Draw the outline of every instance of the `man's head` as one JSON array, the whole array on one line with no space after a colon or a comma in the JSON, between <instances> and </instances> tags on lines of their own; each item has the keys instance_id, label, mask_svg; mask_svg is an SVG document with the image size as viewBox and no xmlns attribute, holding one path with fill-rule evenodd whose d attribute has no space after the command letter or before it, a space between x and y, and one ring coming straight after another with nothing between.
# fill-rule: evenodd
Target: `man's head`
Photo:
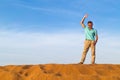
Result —
<instances>
[{"instance_id":1,"label":"man's head","mask_svg":"<svg viewBox=\"0 0 120 80\"><path fill-rule=\"evenodd\" d=\"M93 27L93 22L92 21L88 21L88 27L92 29Z\"/></svg>"}]
</instances>

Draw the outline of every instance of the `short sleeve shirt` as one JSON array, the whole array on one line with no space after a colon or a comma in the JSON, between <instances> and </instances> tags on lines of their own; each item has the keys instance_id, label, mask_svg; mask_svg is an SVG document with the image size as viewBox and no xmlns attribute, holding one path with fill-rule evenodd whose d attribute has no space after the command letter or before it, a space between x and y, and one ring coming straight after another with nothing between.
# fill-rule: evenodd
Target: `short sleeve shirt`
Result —
<instances>
[{"instance_id":1,"label":"short sleeve shirt","mask_svg":"<svg viewBox=\"0 0 120 80\"><path fill-rule=\"evenodd\" d=\"M95 40L95 36L98 34L96 29L92 28L90 31L89 27L86 26L84 29L85 31L85 38L88 40L93 40L94 41Z\"/></svg>"}]
</instances>

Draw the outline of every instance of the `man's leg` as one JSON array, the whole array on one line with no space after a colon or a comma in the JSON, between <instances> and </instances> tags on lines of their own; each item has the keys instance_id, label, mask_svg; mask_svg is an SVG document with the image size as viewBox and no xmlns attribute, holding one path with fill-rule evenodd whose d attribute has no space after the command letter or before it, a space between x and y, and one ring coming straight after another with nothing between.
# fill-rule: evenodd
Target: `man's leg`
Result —
<instances>
[{"instance_id":1,"label":"man's leg","mask_svg":"<svg viewBox=\"0 0 120 80\"><path fill-rule=\"evenodd\" d=\"M91 59L91 64L95 64L95 56L96 58L95 52L95 48L94 41L91 41L91 54L92 52Z\"/></svg>"},{"instance_id":2,"label":"man's leg","mask_svg":"<svg viewBox=\"0 0 120 80\"><path fill-rule=\"evenodd\" d=\"M84 44L84 49L82 55L82 57L80 63L84 63L86 56L87 53L89 49L90 45L90 41L86 40Z\"/></svg>"}]
</instances>

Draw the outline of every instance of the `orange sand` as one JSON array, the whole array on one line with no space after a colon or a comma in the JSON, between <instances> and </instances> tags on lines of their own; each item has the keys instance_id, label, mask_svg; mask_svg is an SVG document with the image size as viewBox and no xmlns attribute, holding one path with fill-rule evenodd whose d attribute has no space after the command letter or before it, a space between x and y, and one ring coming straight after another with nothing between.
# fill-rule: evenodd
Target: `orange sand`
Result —
<instances>
[{"instance_id":1,"label":"orange sand","mask_svg":"<svg viewBox=\"0 0 120 80\"><path fill-rule=\"evenodd\" d=\"M71 64L48 64L44 65L20 65L14 66L16 65L2 66L0 68L0 80L120 80L120 65L104 64L88 65L87 63L87 65Z\"/></svg>"}]
</instances>

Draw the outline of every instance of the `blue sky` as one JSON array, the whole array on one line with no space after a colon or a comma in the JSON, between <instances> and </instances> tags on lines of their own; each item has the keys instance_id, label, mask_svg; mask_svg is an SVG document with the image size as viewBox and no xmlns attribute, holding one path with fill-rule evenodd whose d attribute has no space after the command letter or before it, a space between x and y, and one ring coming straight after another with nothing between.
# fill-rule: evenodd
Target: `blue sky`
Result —
<instances>
[{"instance_id":1,"label":"blue sky","mask_svg":"<svg viewBox=\"0 0 120 80\"><path fill-rule=\"evenodd\" d=\"M87 0L1 0L0 3L0 11L1 9L0 16L0 63L1 65L14 64L24 64L57 63L75 63L79 62L81 55L83 47L84 39L84 31L81 27L79 23L85 13L89 13L89 17L86 19L85 24L88 20L92 20L94 23L94 27L98 30L99 36L99 42L97 45L97 63L110 63L115 64L120 62L119 56L120 56L119 52L120 45L119 40L120 40L119 36L120 32L119 31L120 29L119 24L120 26L119 20L120 22L120 13L119 9L120 9L119 5L120 1L106 0L93 1ZM89 63L90 57L90 52L89 52L85 63Z\"/></svg>"}]
</instances>

